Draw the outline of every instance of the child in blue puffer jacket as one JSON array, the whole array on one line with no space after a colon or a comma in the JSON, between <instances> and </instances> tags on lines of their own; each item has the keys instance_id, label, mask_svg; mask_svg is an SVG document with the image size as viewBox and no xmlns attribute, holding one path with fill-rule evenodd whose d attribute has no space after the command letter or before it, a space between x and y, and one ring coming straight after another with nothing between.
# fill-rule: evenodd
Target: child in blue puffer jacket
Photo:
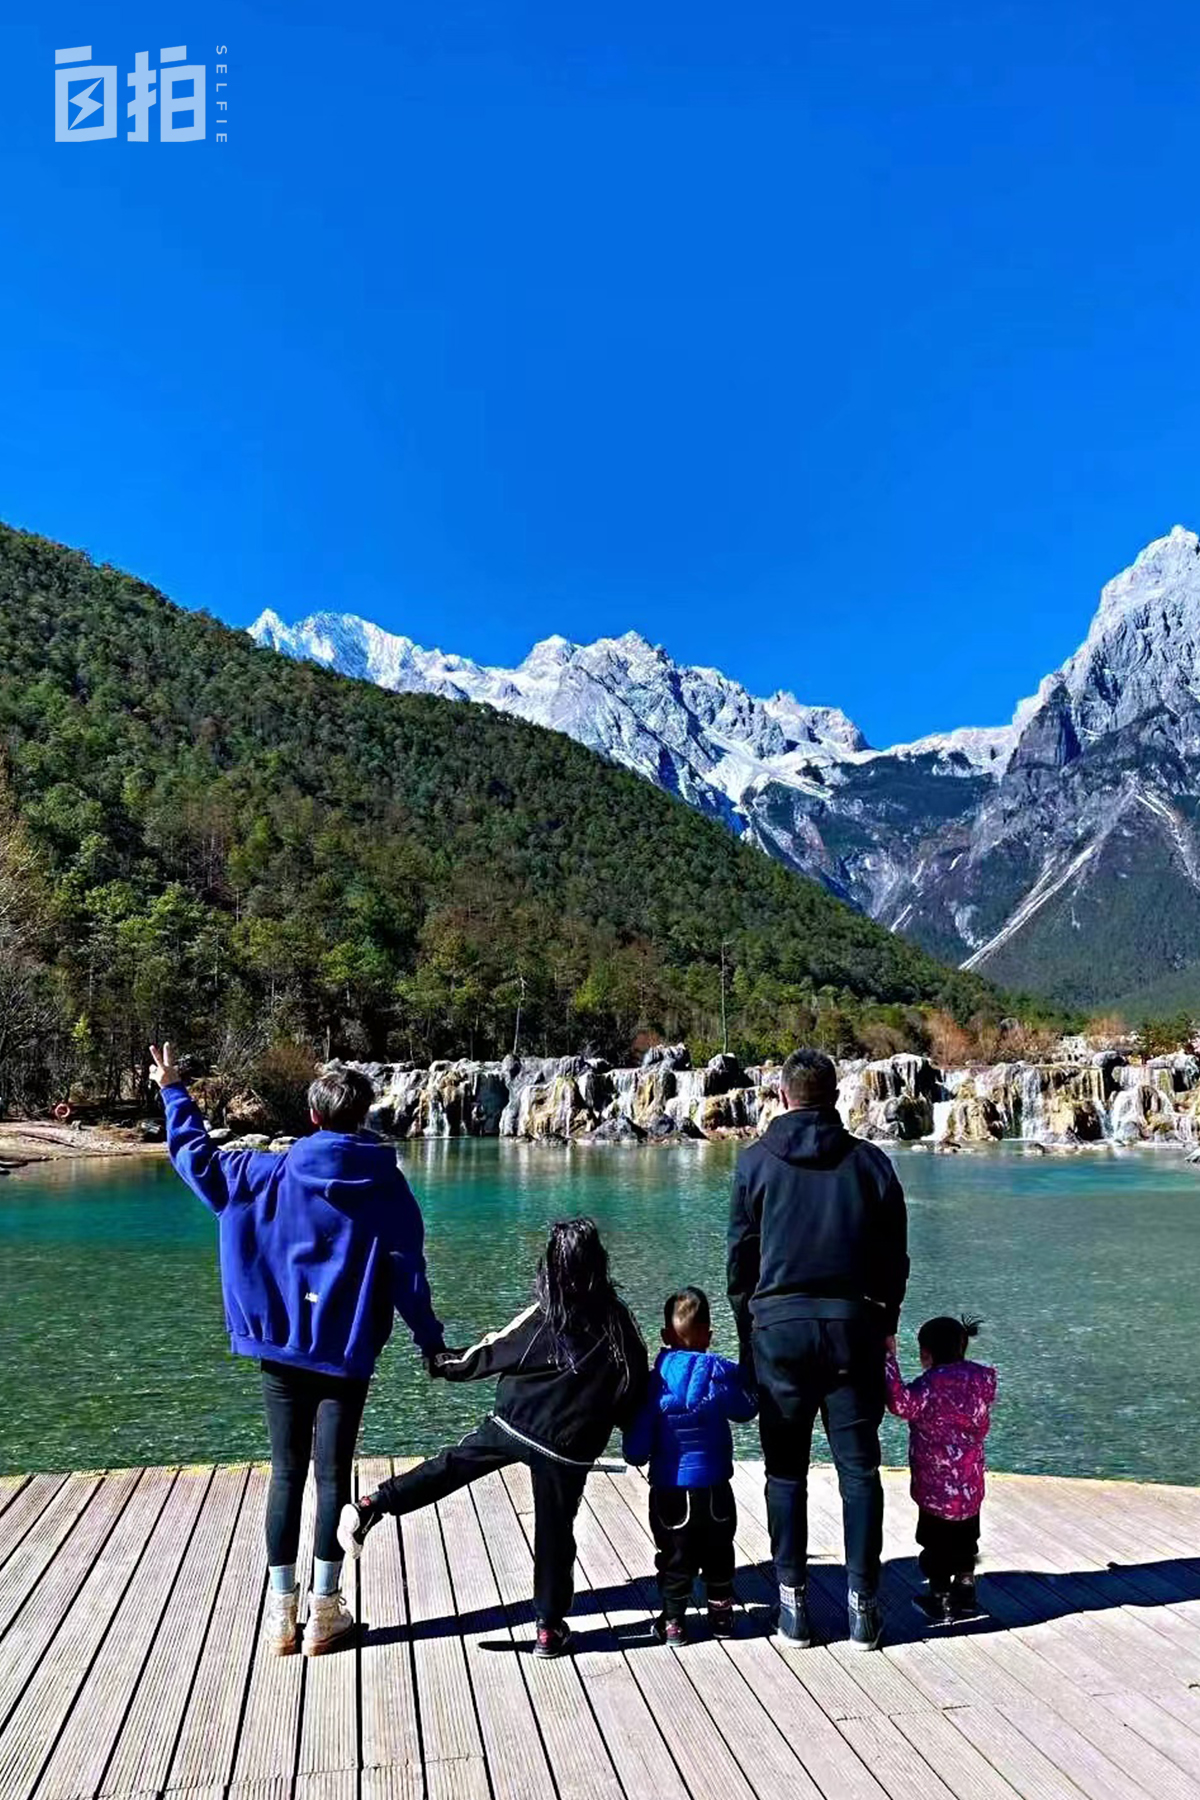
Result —
<instances>
[{"instance_id":1,"label":"child in blue puffer jacket","mask_svg":"<svg viewBox=\"0 0 1200 1800\"><path fill-rule=\"evenodd\" d=\"M686 1643L686 1612L697 1574L705 1580L710 1628L716 1636L730 1636L733 1628L734 1543L737 1514L732 1488L733 1448L730 1421L746 1422L757 1413L757 1396L748 1389L736 1364L708 1351L712 1335L709 1301L701 1289L690 1286L668 1297L664 1306L663 1350L658 1355L646 1402L624 1441L625 1458L635 1464L650 1463L650 1515L663 1611L654 1628L660 1642Z\"/></svg>"}]
</instances>

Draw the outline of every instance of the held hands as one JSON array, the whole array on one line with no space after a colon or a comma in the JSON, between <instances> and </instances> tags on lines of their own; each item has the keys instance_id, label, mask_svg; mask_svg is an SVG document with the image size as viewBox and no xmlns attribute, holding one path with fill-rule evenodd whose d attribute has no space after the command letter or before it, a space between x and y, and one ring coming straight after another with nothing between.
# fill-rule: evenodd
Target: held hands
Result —
<instances>
[{"instance_id":1,"label":"held hands","mask_svg":"<svg viewBox=\"0 0 1200 1800\"><path fill-rule=\"evenodd\" d=\"M447 1361L460 1357L464 1352L460 1349L448 1348L442 1346L432 1351L424 1354L422 1359L426 1372L431 1379L437 1379L443 1375L443 1364Z\"/></svg>"},{"instance_id":2,"label":"held hands","mask_svg":"<svg viewBox=\"0 0 1200 1800\"><path fill-rule=\"evenodd\" d=\"M183 1078L174 1060L173 1046L166 1041L161 1047L151 1044L149 1048L151 1059L150 1077L161 1089L176 1085L183 1085Z\"/></svg>"}]
</instances>

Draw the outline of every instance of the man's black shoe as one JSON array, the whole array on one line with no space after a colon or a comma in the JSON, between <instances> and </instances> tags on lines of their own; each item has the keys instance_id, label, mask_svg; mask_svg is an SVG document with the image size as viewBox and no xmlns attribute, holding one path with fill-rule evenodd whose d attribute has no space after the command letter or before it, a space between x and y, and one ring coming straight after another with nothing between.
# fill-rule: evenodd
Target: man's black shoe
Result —
<instances>
[{"instance_id":1,"label":"man's black shoe","mask_svg":"<svg viewBox=\"0 0 1200 1800\"><path fill-rule=\"evenodd\" d=\"M781 1586L778 1619L775 1635L778 1640L789 1647L801 1649L810 1647L812 1641L811 1630L807 1609L805 1588Z\"/></svg>"},{"instance_id":2,"label":"man's black shoe","mask_svg":"<svg viewBox=\"0 0 1200 1800\"><path fill-rule=\"evenodd\" d=\"M851 1590L848 1595L849 1645L854 1650L873 1651L879 1647L883 1628L882 1616L875 1596L856 1592Z\"/></svg>"}]
</instances>

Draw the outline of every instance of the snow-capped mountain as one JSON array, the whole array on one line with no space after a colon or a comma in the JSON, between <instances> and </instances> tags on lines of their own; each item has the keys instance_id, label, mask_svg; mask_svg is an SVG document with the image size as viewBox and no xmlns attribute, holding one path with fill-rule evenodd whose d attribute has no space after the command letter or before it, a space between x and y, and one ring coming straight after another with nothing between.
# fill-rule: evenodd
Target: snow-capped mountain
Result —
<instances>
[{"instance_id":1,"label":"snow-capped mountain","mask_svg":"<svg viewBox=\"0 0 1200 1800\"><path fill-rule=\"evenodd\" d=\"M268 609L250 629L257 642L390 688L483 703L566 733L729 824L759 846L930 949L1011 984L1046 989L1084 1005L1129 996L1145 983L1200 957L1200 539L1177 526L1106 587L1085 643L1002 727L960 729L878 751L838 708L804 704L788 691L758 699L715 669L680 666L636 632L580 646L556 636L539 643L516 669L492 668L397 637L353 615L322 611L290 627Z\"/></svg>"}]
</instances>

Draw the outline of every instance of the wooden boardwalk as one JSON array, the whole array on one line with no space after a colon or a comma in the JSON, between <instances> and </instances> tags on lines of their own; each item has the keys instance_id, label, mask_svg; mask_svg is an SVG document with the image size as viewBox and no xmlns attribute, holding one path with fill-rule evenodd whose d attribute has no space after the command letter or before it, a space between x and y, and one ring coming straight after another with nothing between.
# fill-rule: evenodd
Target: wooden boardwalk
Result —
<instances>
[{"instance_id":1,"label":"wooden boardwalk","mask_svg":"<svg viewBox=\"0 0 1200 1800\"><path fill-rule=\"evenodd\" d=\"M824 1643L806 1653L781 1651L767 1636L767 1549L760 1469L739 1466L741 1637L666 1650L647 1639L653 1567L642 1478L616 1469L594 1475L580 1520L576 1657L546 1664L530 1656L530 1494L524 1470L493 1478L370 1539L352 1597L371 1630L347 1651L311 1661L263 1656L257 1642L264 1578L261 1526L266 1477L261 1467L155 1469L0 1480L0 1800L88 1800L176 1794L183 1800L687 1800L1079 1800L1200 1800L1200 1490L993 1476L985 1516L985 1624L926 1638L908 1601L917 1584L905 1478L888 1476L887 1648L869 1657L846 1647L837 1495L827 1470L812 1476L813 1613ZM392 1468L378 1458L358 1467L362 1491Z\"/></svg>"}]
</instances>

